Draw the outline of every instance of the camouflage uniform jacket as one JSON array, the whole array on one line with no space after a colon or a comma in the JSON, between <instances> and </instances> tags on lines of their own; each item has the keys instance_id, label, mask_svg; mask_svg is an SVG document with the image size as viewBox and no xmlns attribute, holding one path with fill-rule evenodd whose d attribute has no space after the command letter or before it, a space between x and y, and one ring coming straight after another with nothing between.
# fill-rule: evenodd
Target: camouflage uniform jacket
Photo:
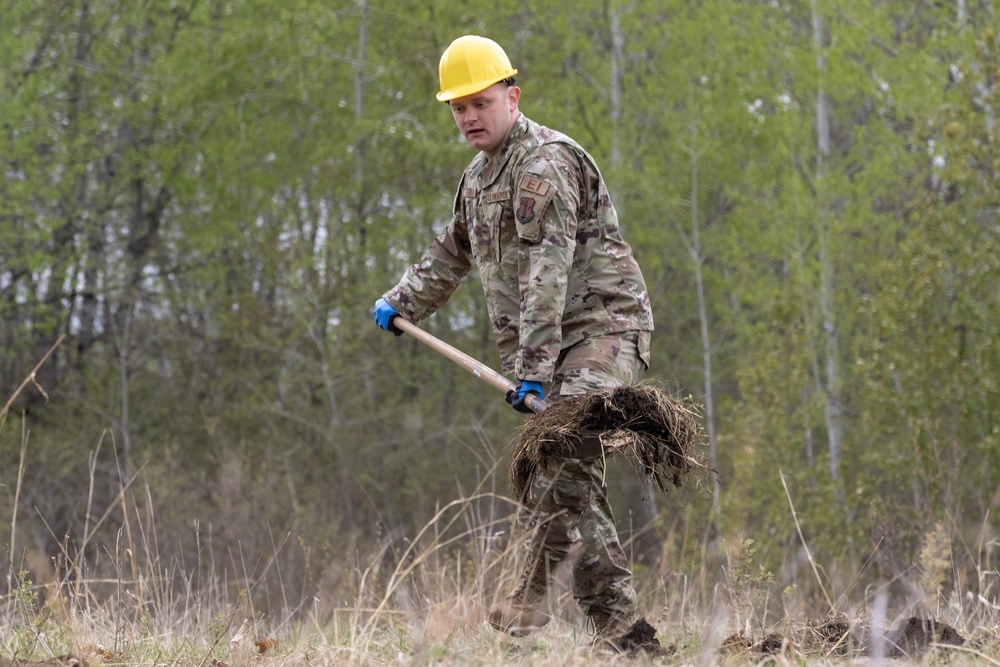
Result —
<instances>
[{"instance_id":1,"label":"camouflage uniform jacket","mask_svg":"<svg viewBox=\"0 0 1000 667\"><path fill-rule=\"evenodd\" d=\"M417 323L444 304L475 262L481 277L503 371L522 380L550 382L560 352L586 337L628 331L653 331L653 321L646 286L631 249L620 234L616 212L595 161L570 137L535 123L521 114L502 148L492 160L480 152L463 173L455 200L453 218L444 233L435 239L418 264L414 264L384 297L404 318Z\"/></svg>"}]
</instances>

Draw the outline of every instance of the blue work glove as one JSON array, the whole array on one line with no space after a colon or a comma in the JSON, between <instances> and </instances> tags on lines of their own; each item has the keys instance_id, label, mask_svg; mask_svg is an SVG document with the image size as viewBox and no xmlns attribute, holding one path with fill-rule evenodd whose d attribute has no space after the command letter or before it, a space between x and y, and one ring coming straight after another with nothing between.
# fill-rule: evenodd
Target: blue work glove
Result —
<instances>
[{"instance_id":1,"label":"blue work glove","mask_svg":"<svg viewBox=\"0 0 1000 667\"><path fill-rule=\"evenodd\" d=\"M392 324L392 319L400 314L383 298L379 298L375 303L373 310L374 319L379 328L386 331L392 331L397 337L405 333L400 329Z\"/></svg>"},{"instance_id":2,"label":"blue work glove","mask_svg":"<svg viewBox=\"0 0 1000 667\"><path fill-rule=\"evenodd\" d=\"M520 380L518 384L517 388L508 391L506 397L507 401L516 410L523 413L533 413L533 410L526 405L524 400L527 393L533 393L540 399L544 399L544 391L542 383L534 381Z\"/></svg>"}]
</instances>

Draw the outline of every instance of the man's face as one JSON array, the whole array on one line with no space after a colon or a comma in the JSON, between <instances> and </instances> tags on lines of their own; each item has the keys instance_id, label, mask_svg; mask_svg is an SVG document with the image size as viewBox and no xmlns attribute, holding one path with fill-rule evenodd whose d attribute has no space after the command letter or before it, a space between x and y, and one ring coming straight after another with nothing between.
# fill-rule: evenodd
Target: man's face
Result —
<instances>
[{"instance_id":1,"label":"man's face","mask_svg":"<svg viewBox=\"0 0 1000 667\"><path fill-rule=\"evenodd\" d=\"M452 113L459 130L470 145L482 151L490 158L494 157L500 149L518 115L518 104L520 89L515 86L509 86L505 83L496 83L484 90L470 95L453 99L449 102Z\"/></svg>"}]
</instances>

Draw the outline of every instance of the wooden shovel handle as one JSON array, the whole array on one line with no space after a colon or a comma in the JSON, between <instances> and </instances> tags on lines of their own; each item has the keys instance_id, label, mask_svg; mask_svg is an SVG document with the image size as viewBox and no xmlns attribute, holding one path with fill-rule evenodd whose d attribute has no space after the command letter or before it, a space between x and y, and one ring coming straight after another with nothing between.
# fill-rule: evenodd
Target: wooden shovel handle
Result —
<instances>
[{"instance_id":1,"label":"wooden shovel handle","mask_svg":"<svg viewBox=\"0 0 1000 667\"><path fill-rule=\"evenodd\" d=\"M390 324L405 332L449 359L463 368L506 394L508 391L515 390L517 385L504 376L482 363L432 335L400 316L395 316ZM533 393L528 393L525 398L526 405L536 413L541 412L547 408L547 404Z\"/></svg>"}]
</instances>

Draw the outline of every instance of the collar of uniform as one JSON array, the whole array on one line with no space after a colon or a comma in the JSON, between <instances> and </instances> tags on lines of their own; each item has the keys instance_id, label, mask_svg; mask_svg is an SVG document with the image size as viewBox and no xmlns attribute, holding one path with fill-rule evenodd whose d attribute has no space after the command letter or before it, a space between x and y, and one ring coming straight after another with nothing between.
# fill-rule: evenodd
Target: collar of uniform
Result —
<instances>
[{"instance_id":1,"label":"collar of uniform","mask_svg":"<svg viewBox=\"0 0 1000 667\"><path fill-rule=\"evenodd\" d=\"M500 151L492 158L488 159L480 175L481 188L485 188L492 184L503 169L512 154L517 143L528 132L528 119L521 113L513 125Z\"/></svg>"}]
</instances>

